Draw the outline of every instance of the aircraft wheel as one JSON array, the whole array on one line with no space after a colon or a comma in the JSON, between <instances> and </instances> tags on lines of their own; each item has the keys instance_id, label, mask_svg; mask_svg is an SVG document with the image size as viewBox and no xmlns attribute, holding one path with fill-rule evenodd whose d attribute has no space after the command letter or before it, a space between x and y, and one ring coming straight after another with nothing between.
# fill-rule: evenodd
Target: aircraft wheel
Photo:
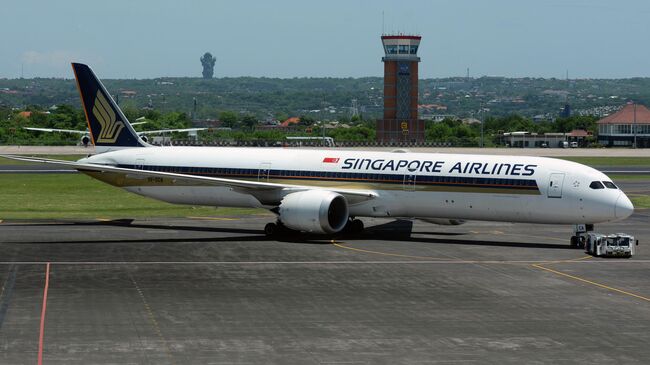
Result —
<instances>
[{"instance_id":1,"label":"aircraft wheel","mask_svg":"<svg viewBox=\"0 0 650 365\"><path fill-rule=\"evenodd\" d=\"M343 233L354 234L360 233L363 231L364 227L363 221L356 219L351 218L347 223L343 229L342 231Z\"/></svg>"},{"instance_id":2,"label":"aircraft wheel","mask_svg":"<svg viewBox=\"0 0 650 365\"><path fill-rule=\"evenodd\" d=\"M280 230L277 224L273 223L269 223L265 225L264 229L264 233L268 236L272 236L277 235Z\"/></svg>"},{"instance_id":3,"label":"aircraft wheel","mask_svg":"<svg viewBox=\"0 0 650 365\"><path fill-rule=\"evenodd\" d=\"M570 247L575 248L579 247L578 246L578 243L579 237L577 236L572 236L570 240Z\"/></svg>"},{"instance_id":4,"label":"aircraft wheel","mask_svg":"<svg viewBox=\"0 0 650 365\"><path fill-rule=\"evenodd\" d=\"M353 233L361 233L364 229L364 222L358 219L353 219L350 223L350 231Z\"/></svg>"}]
</instances>

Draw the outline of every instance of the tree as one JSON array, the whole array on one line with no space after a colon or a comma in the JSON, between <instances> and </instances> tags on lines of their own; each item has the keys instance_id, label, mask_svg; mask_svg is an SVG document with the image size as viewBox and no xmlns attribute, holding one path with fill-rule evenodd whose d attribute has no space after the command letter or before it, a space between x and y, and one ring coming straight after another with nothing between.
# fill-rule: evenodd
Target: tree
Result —
<instances>
[{"instance_id":1,"label":"tree","mask_svg":"<svg viewBox=\"0 0 650 365\"><path fill-rule=\"evenodd\" d=\"M445 123L439 122L441 123L431 123L428 129L427 127L425 132L427 140L440 141L446 141L450 137L452 133L452 129Z\"/></svg>"},{"instance_id":2,"label":"tree","mask_svg":"<svg viewBox=\"0 0 650 365\"><path fill-rule=\"evenodd\" d=\"M315 123L315 119L309 116L303 115L299 117L299 125L304 126L310 126L314 124Z\"/></svg>"},{"instance_id":3,"label":"tree","mask_svg":"<svg viewBox=\"0 0 650 365\"><path fill-rule=\"evenodd\" d=\"M207 79L211 79L213 77L214 71L214 66L216 62L216 57L212 56L211 53L207 52L200 58L203 67L203 71L202 72L203 78Z\"/></svg>"},{"instance_id":4,"label":"tree","mask_svg":"<svg viewBox=\"0 0 650 365\"><path fill-rule=\"evenodd\" d=\"M220 113L219 118L223 127L226 127L231 128L235 127L237 121L238 121L239 117L237 113L230 111L224 111Z\"/></svg>"},{"instance_id":5,"label":"tree","mask_svg":"<svg viewBox=\"0 0 650 365\"><path fill-rule=\"evenodd\" d=\"M253 130L255 126L256 126L258 122L257 118L253 115L252 114L248 114L244 116L243 115L242 122L248 129Z\"/></svg>"}]
</instances>

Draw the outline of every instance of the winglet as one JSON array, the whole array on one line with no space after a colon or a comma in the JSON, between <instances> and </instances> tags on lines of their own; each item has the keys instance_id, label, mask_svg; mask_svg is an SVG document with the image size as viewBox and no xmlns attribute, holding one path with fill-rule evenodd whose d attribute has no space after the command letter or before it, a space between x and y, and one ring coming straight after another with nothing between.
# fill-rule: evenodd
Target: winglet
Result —
<instances>
[{"instance_id":1,"label":"winglet","mask_svg":"<svg viewBox=\"0 0 650 365\"><path fill-rule=\"evenodd\" d=\"M146 147L150 146L139 137L121 110L109 94L104 86L87 64L72 63L72 65L86 118L93 143L100 152L125 148L140 147Z\"/></svg>"}]
</instances>

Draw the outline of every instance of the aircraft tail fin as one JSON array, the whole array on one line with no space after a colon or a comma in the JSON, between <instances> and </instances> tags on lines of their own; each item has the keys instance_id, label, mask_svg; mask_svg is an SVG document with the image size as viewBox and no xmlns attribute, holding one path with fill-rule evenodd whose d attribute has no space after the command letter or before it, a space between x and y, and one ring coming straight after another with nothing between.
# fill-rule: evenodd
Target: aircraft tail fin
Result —
<instances>
[{"instance_id":1,"label":"aircraft tail fin","mask_svg":"<svg viewBox=\"0 0 650 365\"><path fill-rule=\"evenodd\" d=\"M87 64L71 63L74 72L83 107L87 120L92 142L96 146L97 152L104 152L118 149L150 146L139 137L119 107L112 98L104 86Z\"/></svg>"}]
</instances>

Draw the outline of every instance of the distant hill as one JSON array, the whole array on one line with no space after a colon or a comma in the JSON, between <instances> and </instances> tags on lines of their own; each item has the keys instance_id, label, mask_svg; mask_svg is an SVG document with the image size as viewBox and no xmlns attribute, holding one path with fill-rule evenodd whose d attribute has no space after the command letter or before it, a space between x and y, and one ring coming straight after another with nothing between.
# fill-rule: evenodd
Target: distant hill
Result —
<instances>
[{"instance_id":1,"label":"distant hill","mask_svg":"<svg viewBox=\"0 0 650 365\"><path fill-rule=\"evenodd\" d=\"M352 100L356 99L364 118L380 118L382 110L383 80L377 77L357 78L296 78L288 79L240 77L205 80L200 78L117 79L103 81L110 92L119 99L120 105L137 108L150 107L161 112L178 111L192 114L195 98L197 104L195 118L215 118L224 110L255 114L261 119L277 116L311 115L317 118L331 119L349 114ZM630 99L650 106L650 78L565 80L557 79L486 77L460 78L426 79L420 81L420 104L425 106L420 115L450 114L462 117L475 116L480 108L488 108L490 115L504 115L515 113L529 117L554 118L567 101L573 111L585 114L607 114ZM69 79L37 79L0 79L0 106L23 108L30 105L45 107L60 104L80 106L74 81Z\"/></svg>"}]
</instances>

